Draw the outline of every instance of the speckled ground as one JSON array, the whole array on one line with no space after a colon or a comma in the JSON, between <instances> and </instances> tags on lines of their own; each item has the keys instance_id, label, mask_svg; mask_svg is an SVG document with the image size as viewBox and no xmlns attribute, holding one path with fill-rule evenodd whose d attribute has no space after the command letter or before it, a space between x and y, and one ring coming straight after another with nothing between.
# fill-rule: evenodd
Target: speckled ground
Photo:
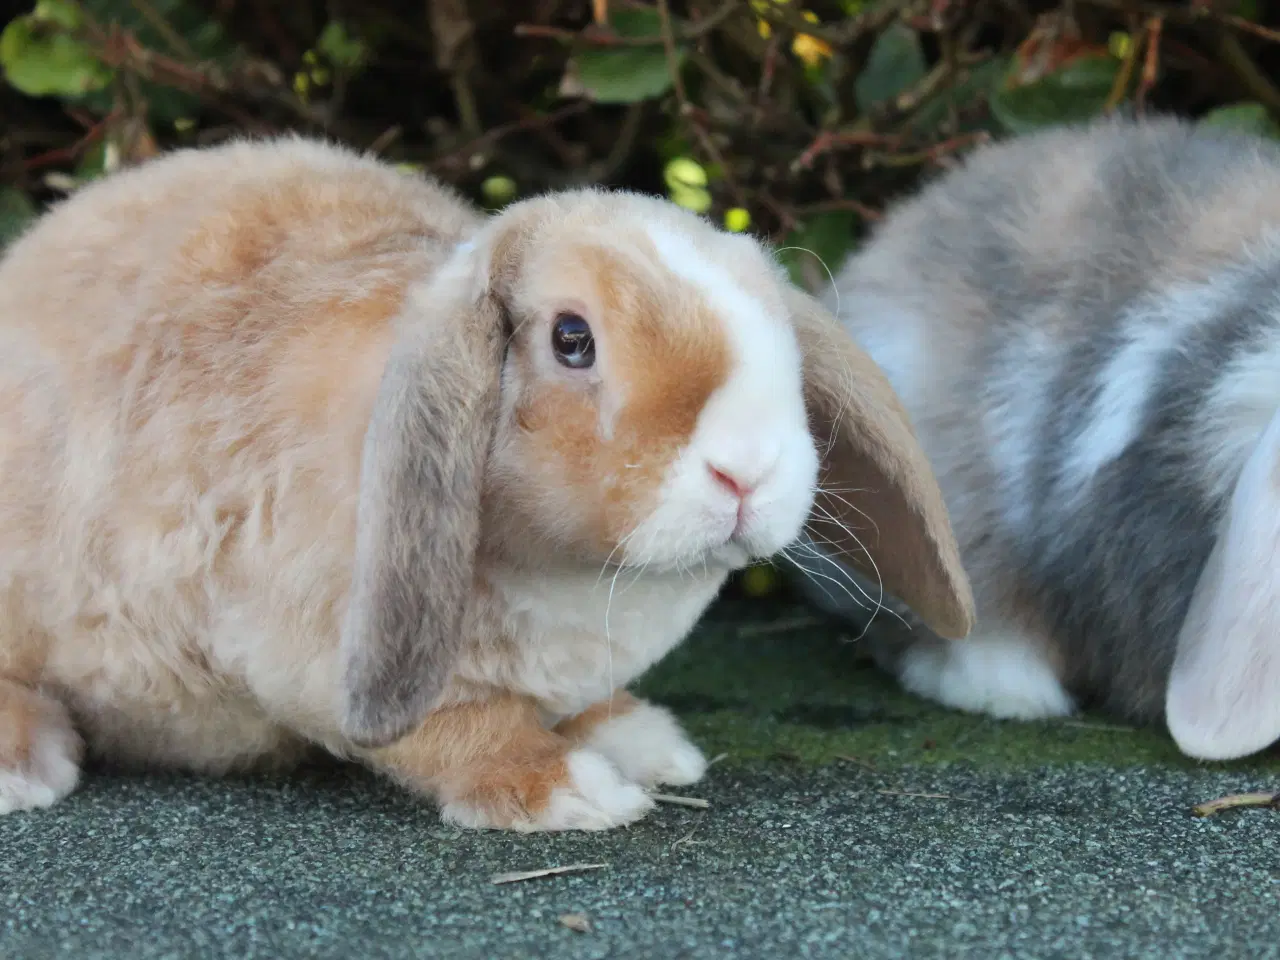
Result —
<instances>
[{"instance_id":1,"label":"speckled ground","mask_svg":"<svg viewBox=\"0 0 1280 960\"><path fill-rule=\"evenodd\" d=\"M322 957L1161 957L1280 957L1280 810L1240 810L1205 819L1191 816L1192 805L1230 792L1280 787L1280 756L1209 768L1178 757L1163 736L1088 718L1067 723L1003 724L937 710L896 692L830 629L794 609L749 613L726 603L695 638L649 678L645 690L678 708L709 754L728 753L690 793L711 801L707 811L664 806L640 826L607 834L522 837L462 832L443 826L427 806L357 770L321 766L290 777L215 782L196 778L93 775L75 796L51 811L0 818L0 958ZM494 887L493 873L578 863L606 863L596 870ZM585 913L593 928L582 934L559 923L563 913Z\"/></svg>"}]
</instances>

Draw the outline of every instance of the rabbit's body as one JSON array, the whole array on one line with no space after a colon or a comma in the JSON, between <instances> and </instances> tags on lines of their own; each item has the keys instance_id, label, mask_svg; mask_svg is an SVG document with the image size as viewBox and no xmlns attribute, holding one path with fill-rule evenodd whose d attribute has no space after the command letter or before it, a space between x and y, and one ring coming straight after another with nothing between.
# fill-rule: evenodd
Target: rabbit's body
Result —
<instances>
[{"instance_id":1,"label":"rabbit's body","mask_svg":"<svg viewBox=\"0 0 1280 960\"><path fill-rule=\"evenodd\" d=\"M228 166L218 156L194 151L171 164L125 173L109 189L80 195L80 218L47 218L10 253L0 283L0 471L6 487L0 502L1 673L37 674L82 720L92 744L113 758L217 771L299 752L297 730L339 746L332 732L340 603L349 576L361 447L377 381L356 371L381 369L393 338L392 321L406 285L438 264L480 220L435 189L316 150L307 159L312 182L296 181L296 156L245 151ZM143 229L135 211L140 198L166 210L161 229ZM322 385L345 379L352 385L339 402ZM246 300L241 277L256 266L257 285ZM368 220L356 226L343 220L363 206ZM359 314L369 331L351 330L351 314ZM301 550L310 558L305 567L289 563Z\"/></svg>"},{"instance_id":2,"label":"rabbit's body","mask_svg":"<svg viewBox=\"0 0 1280 960\"><path fill-rule=\"evenodd\" d=\"M212 772L291 763L312 747L361 761L437 798L455 823L523 829L601 828L632 821L653 805L643 787L698 779L706 763L665 710L629 697L623 688L685 636L732 570L784 546L806 520L820 463L806 417L806 391L827 383L802 370L808 339L834 336L815 305L779 284L760 249L651 198L590 192L534 199L486 219L443 188L323 143L287 140L179 152L84 189L42 220L0 260L0 813L49 804L75 787L82 740L105 760ZM940 557L922 582L947 625L963 624L966 597L941 507L907 431L882 448L917 461L897 471L919 528L907 535ZM815 394L820 431L866 400ZM729 282L736 263L757 266L740 291ZM823 354L859 360L841 340ZM863 379L869 397L883 382L872 368Z\"/></svg>"},{"instance_id":3,"label":"rabbit's body","mask_svg":"<svg viewBox=\"0 0 1280 960\"><path fill-rule=\"evenodd\" d=\"M882 644L878 654L910 689L953 706L1012 718L1058 715L1085 699L1144 723L1163 719L1177 651L1198 648L1188 613L1212 549L1222 538L1237 482L1253 457L1259 471L1278 453L1262 441L1280 408L1280 146L1163 121L1109 121L1030 136L988 147L893 212L841 274L831 298L846 328L880 365L903 400L944 492L978 604L978 626L963 644L929 638ZM1280 578L1266 529L1280 522L1261 500L1241 505L1261 539L1231 561L1236 585L1224 592L1201 585L1201 612L1218 617L1203 648L1230 660L1228 607L1247 604L1249 575L1263 579L1252 631L1267 630L1272 613L1265 608ZM1207 756L1265 747L1271 707L1238 703L1232 716L1252 732L1191 734L1177 724L1218 695L1202 691L1171 705L1170 723L1185 749ZM1237 649L1263 673L1280 657L1254 638ZM1225 701L1237 697L1224 676L1204 676ZM1280 706L1280 687L1262 698Z\"/></svg>"}]
</instances>

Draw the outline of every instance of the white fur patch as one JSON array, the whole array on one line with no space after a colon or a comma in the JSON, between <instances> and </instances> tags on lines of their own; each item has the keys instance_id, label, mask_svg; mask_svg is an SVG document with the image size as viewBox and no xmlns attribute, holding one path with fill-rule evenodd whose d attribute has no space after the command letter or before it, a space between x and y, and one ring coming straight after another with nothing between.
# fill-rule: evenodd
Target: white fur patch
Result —
<instances>
[{"instance_id":1,"label":"white fur patch","mask_svg":"<svg viewBox=\"0 0 1280 960\"><path fill-rule=\"evenodd\" d=\"M673 715L668 710L643 701L631 709L596 725L588 740L588 745L612 761L627 779L648 787L660 784L685 785L698 781L706 771L707 762L703 754L688 738Z\"/></svg>"},{"instance_id":2,"label":"white fur patch","mask_svg":"<svg viewBox=\"0 0 1280 960\"><path fill-rule=\"evenodd\" d=\"M1008 345L992 365L993 370L1008 372L994 374L987 386L988 399L981 423L989 439L993 465L1000 483L1000 493L1007 514L1017 530L1024 531L1030 527L1034 509L1031 478L1049 405L1049 391L1060 366L1062 351L1058 340L1036 320L1029 317L1024 335Z\"/></svg>"},{"instance_id":3,"label":"white fur patch","mask_svg":"<svg viewBox=\"0 0 1280 960\"><path fill-rule=\"evenodd\" d=\"M1166 360L1181 348L1188 334L1201 324L1217 315L1226 296L1231 293L1231 286L1196 285L1151 297L1131 310L1123 320L1124 342L1098 373L1099 391L1090 409L1085 425L1073 444L1060 477L1063 491L1073 496L1085 496L1097 472L1123 454L1138 435L1154 389Z\"/></svg>"},{"instance_id":4,"label":"white fur patch","mask_svg":"<svg viewBox=\"0 0 1280 960\"><path fill-rule=\"evenodd\" d=\"M671 563L692 559L705 550L732 566L742 566L753 556L772 554L796 538L811 508L818 462L804 407L801 351L787 318L771 315L762 302L744 292L728 270L707 258L687 237L655 225L648 229L665 268L697 289L721 319L735 359L728 379L708 398L686 450L672 466L653 514L639 528L626 550L634 562ZM713 467L755 491L748 498L740 544L723 546L737 524L738 501L715 481L708 468Z\"/></svg>"},{"instance_id":5,"label":"white fur patch","mask_svg":"<svg viewBox=\"0 0 1280 960\"><path fill-rule=\"evenodd\" d=\"M78 784L80 772L78 762L81 750L79 737L69 724L45 724L37 728L27 764L19 769L0 769L0 815L14 812L49 807L73 792Z\"/></svg>"},{"instance_id":6,"label":"white fur patch","mask_svg":"<svg viewBox=\"0 0 1280 960\"><path fill-rule=\"evenodd\" d=\"M1166 720L1171 734L1183 753L1202 759L1221 760L1245 756L1265 748L1280 737L1280 414L1277 410L1241 474L1215 545L1197 586L1180 634L1166 698Z\"/></svg>"},{"instance_id":7,"label":"white fur patch","mask_svg":"<svg viewBox=\"0 0 1280 960\"><path fill-rule=\"evenodd\" d=\"M1257 346L1235 358L1212 388L1204 404L1197 445L1206 474L1206 492L1211 499L1220 500L1229 497L1245 463L1258 444L1280 403L1280 327L1268 330Z\"/></svg>"},{"instance_id":8,"label":"white fur patch","mask_svg":"<svg viewBox=\"0 0 1280 960\"><path fill-rule=\"evenodd\" d=\"M922 324L918 314L890 298L876 295L849 295L842 298L839 313L857 318L856 323L845 323L855 336L858 344L884 373L894 390L912 411L920 411L925 399L932 396L937 386L933 360L936 353L924 339Z\"/></svg>"},{"instance_id":9,"label":"white fur patch","mask_svg":"<svg viewBox=\"0 0 1280 960\"><path fill-rule=\"evenodd\" d=\"M489 647L479 647L458 666L462 678L529 694L553 714L567 717L609 697L648 669L688 634L725 579L725 572L698 568L682 573L621 569L610 571L585 569L493 572L490 581L506 607L510 635L521 637L521 643L501 648L506 655L499 657Z\"/></svg>"},{"instance_id":10,"label":"white fur patch","mask_svg":"<svg viewBox=\"0 0 1280 960\"><path fill-rule=\"evenodd\" d=\"M573 751L566 757L571 785L554 789L544 810L531 813L529 819L508 823L494 823L486 810L458 800L448 803L441 810L441 819L465 828L498 828L526 832L581 830L592 831L609 829L637 821L653 808L654 802L641 787L625 780L611 763L598 753L586 749Z\"/></svg>"},{"instance_id":11,"label":"white fur patch","mask_svg":"<svg viewBox=\"0 0 1280 960\"><path fill-rule=\"evenodd\" d=\"M939 645L922 643L914 645L904 656L899 679L907 690L952 708L1001 718L1027 720L1072 714L1075 707L1043 652L1034 640L1013 630L985 630L958 642L944 641Z\"/></svg>"}]
</instances>

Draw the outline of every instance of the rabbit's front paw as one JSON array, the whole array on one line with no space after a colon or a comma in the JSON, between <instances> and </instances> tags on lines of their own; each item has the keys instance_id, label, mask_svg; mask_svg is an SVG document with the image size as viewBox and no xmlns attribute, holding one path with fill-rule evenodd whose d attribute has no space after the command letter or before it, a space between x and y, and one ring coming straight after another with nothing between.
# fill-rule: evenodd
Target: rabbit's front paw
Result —
<instances>
[{"instance_id":1,"label":"rabbit's front paw","mask_svg":"<svg viewBox=\"0 0 1280 960\"><path fill-rule=\"evenodd\" d=\"M50 807L76 789L80 773L79 766L83 750L82 743L63 704L20 686L0 681L0 814Z\"/></svg>"},{"instance_id":2,"label":"rabbit's front paw","mask_svg":"<svg viewBox=\"0 0 1280 960\"><path fill-rule=\"evenodd\" d=\"M578 830L603 830L636 822L652 809L655 803L640 786L624 778L606 758L589 749L574 749L565 754L547 756L509 764L487 764L484 770L473 775L462 789L444 803L441 813L443 819L462 827L507 829L523 832Z\"/></svg>"},{"instance_id":3,"label":"rabbit's front paw","mask_svg":"<svg viewBox=\"0 0 1280 960\"><path fill-rule=\"evenodd\" d=\"M661 784L686 785L699 781L706 771L707 762L703 754L689 739L670 712L663 708L641 700L633 700L629 706L612 716L606 715L595 724L585 738L585 743L612 761L628 779L648 787Z\"/></svg>"}]
</instances>

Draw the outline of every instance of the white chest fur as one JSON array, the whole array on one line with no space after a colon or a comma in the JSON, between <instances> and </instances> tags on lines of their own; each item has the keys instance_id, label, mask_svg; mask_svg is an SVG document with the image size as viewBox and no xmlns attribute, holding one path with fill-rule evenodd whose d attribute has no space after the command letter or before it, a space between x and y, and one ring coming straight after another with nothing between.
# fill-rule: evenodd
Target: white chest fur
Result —
<instances>
[{"instance_id":1,"label":"white chest fur","mask_svg":"<svg viewBox=\"0 0 1280 960\"><path fill-rule=\"evenodd\" d=\"M624 569L616 576L586 570L528 573L496 572L489 579L504 612L506 642L488 650L483 664L479 652L462 671L469 680L492 683L536 697L548 712L560 716L576 713L637 678L685 637L721 587L728 575L723 569L690 572L641 574Z\"/></svg>"}]
</instances>

